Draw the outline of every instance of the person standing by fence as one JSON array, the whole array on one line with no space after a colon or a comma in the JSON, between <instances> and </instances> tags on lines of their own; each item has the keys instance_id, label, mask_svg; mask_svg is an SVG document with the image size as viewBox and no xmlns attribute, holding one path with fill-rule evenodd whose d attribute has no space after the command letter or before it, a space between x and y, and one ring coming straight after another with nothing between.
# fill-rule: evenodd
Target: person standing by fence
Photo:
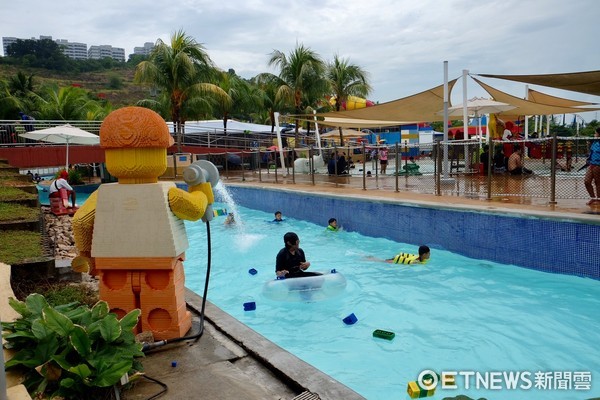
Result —
<instances>
[{"instance_id":1,"label":"person standing by fence","mask_svg":"<svg viewBox=\"0 0 600 400\"><path fill-rule=\"evenodd\" d=\"M585 186L591 198L587 205L600 204L600 127L595 129L594 139L590 147L590 153L587 162L587 171L584 180ZM594 189L594 184L595 186L595 192Z\"/></svg>"}]
</instances>

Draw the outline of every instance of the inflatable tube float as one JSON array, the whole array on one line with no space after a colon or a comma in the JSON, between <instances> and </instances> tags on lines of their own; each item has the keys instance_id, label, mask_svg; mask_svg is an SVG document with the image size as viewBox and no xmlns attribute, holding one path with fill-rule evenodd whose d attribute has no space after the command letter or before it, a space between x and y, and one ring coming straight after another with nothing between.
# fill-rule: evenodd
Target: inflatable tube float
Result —
<instances>
[{"instance_id":1,"label":"inflatable tube float","mask_svg":"<svg viewBox=\"0 0 600 400\"><path fill-rule=\"evenodd\" d=\"M340 273L334 270L327 272L322 272L322 275L297 278L278 279L267 281L263 287L263 292L264 296L272 300L291 302L314 301L324 300L335 296L342 292L345 288L347 283L345 277Z\"/></svg>"}]
</instances>

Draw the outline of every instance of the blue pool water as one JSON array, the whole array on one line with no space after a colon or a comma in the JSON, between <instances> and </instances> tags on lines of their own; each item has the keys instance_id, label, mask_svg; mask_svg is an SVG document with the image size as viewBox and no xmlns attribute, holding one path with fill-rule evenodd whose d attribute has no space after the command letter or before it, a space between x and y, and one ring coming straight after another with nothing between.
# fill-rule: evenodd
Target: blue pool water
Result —
<instances>
[{"instance_id":1,"label":"blue pool water","mask_svg":"<svg viewBox=\"0 0 600 400\"><path fill-rule=\"evenodd\" d=\"M400 244L386 239L365 237L353 232L327 232L323 226L288 218L282 223L272 223L273 214L217 203L216 208L223 207L235 212L238 225L224 226L224 217L216 217L211 225L213 263L208 299L228 313L272 341L369 399L408 398L406 387L422 370L478 372L482 374L498 371L529 372L532 385L536 384L535 375L539 370L556 378L558 373L591 372L591 390L574 390L573 380L568 380L572 389L487 390L483 388L466 388L462 376L457 379L458 390L437 390L434 399L465 394L475 398L502 399L540 398L549 399L574 399L591 398L600 394L600 333L600 282L595 280L547 273L465 257L433 248L430 263L414 266L399 266L371 260L370 257L389 258L401 251L416 252L416 246ZM288 231L296 231L313 271L327 271L334 268L346 277L347 286L342 293L321 301L287 302L271 300L262 293L264 283L274 278L275 255L283 245L282 235ZM202 293L206 268L206 226L201 223L186 223L191 246L186 253L186 286L198 293ZM375 329L390 330L396 334L392 342L372 337ZM353 312L359 320L355 325L345 325L341 320ZM244 311L243 302L256 302L256 311ZM255 276L248 272L250 267L259 271Z\"/></svg>"},{"instance_id":2,"label":"blue pool water","mask_svg":"<svg viewBox=\"0 0 600 400\"><path fill-rule=\"evenodd\" d=\"M92 192L98 188L99 184L93 184L91 185L83 185L74 187L76 194L76 202L79 207L85 202ZM49 196L48 185L41 185L36 185L38 192L39 201L41 205L48 206L50 205Z\"/></svg>"}]
</instances>

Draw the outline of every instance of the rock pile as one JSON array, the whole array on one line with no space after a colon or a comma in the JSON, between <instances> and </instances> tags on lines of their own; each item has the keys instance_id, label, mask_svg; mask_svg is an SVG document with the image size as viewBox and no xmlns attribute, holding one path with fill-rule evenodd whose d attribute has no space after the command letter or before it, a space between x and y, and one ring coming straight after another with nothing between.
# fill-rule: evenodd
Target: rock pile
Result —
<instances>
[{"instance_id":1,"label":"rock pile","mask_svg":"<svg viewBox=\"0 0 600 400\"><path fill-rule=\"evenodd\" d=\"M54 250L54 257L57 259L72 259L77 256L77 252L74 239L71 222L72 217L67 215L57 216L51 213L49 207L42 207L44 222L44 230L48 240L50 248Z\"/></svg>"}]
</instances>

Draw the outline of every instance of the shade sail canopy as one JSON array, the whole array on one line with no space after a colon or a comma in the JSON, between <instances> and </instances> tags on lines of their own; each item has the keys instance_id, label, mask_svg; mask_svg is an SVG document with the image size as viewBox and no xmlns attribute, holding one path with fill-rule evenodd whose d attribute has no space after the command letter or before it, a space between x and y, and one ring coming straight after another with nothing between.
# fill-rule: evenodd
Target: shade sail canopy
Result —
<instances>
[{"instance_id":1,"label":"shade sail canopy","mask_svg":"<svg viewBox=\"0 0 600 400\"><path fill-rule=\"evenodd\" d=\"M528 89L528 96L527 100L539 103L557 106L566 107L572 107L599 106L595 103L585 102L573 100L552 96L532 89Z\"/></svg>"},{"instance_id":2,"label":"shade sail canopy","mask_svg":"<svg viewBox=\"0 0 600 400\"><path fill-rule=\"evenodd\" d=\"M467 112L476 116L492 113L499 113L515 109L516 107L509 104L488 99L480 98L475 98L467 101ZM464 112L464 108L463 104L459 104L448 109L449 115L452 116L458 116L462 117ZM443 114L443 109L439 113Z\"/></svg>"},{"instance_id":3,"label":"shade sail canopy","mask_svg":"<svg viewBox=\"0 0 600 400\"><path fill-rule=\"evenodd\" d=\"M69 145L74 144L95 145L99 144L100 140L99 136L68 124L63 125L57 126L25 133L18 135L24 138L51 143L60 144L66 144L66 168L68 168L69 162Z\"/></svg>"},{"instance_id":4,"label":"shade sail canopy","mask_svg":"<svg viewBox=\"0 0 600 400\"><path fill-rule=\"evenodd\" d=\"M392 126L396 126L413 123L410 121L382 120L359 119L339 117L323 117L323 119L319 119L317 122L320 126L326 126L348 128L370 128ZM312 123L316 122L311 117L307 118L303 116L298 119Z\"/></svg>"},{"instance_id":5,"label":"shade sail canopy","mask_svg":"<svg viewBox=\"0 0 600 400\"><path fill-rule=\"evenodd\" d=\"M506 75L484 74L477 74L480 76L501 79L509 80L549 87L589 94L600 96L600 71L588 71L586 72L566 73L531 75Z\"/></svg>"},{"instance_id":6,"label":"shade sail canopy","mask_svg":"<svg viewBox=\"0 0 600 400\"><path fill-rule=\"evenodd\" d=\"M350 129L342 129L342 133L345 139L351 138L362 137L370 135L372 133L367 132L363 132L358 130ZM339 129L335 129L320 135L321 138L339 138Z\"/></svg>"},{"instance_id":7,"label":"shade sail canopy","mask_svg":"<svg viewBox=\"0 0 600 400\"><path fill-rule=\"evenodd\" d=\"M559 106L542 104L522 99L503 92L488 85L475 78L472 78L492 96L494 100L506 103L515 106L516 108L499 114L505 117L510 116L544 115L559 114L569 114L580 113L584 111L592 111L600 108L587 108L584 110L580 108Z\"/></svg>"},{"instance_id":8,"label":"shade sail canopy","mask_svg":"<svg viewBox=\"0 0 600 400\"><path fill-rule=\"evenodd\" d=\"M440 85L431 89L403 98L374 106L356 110L316 114L325 119L318 124L331 126L348 127L371 127L390 126L421 122L430 122L443 120L443 115L436 114L444 105L443 93L444 85ZM457 80L456 78L448 83L448 90L451 91Z\"/></svg>"},{"instance_id":9,"label":"shade sail canopy","mask_svg":"<svg viewBox=\"0 0 600 400\"><path fill-rule=\"evenodd\" d=\"M224 131L223 119L216 119L216 120L194 121L187 121L185 125L185 131L190 134L207 132ZM227 131L231 133L243 132L247 131L261 133L271 133L273 128L269 125L265 125L243 122L230 119L227 122ZM168 124L172 131L172 123L168 123Z\"/></svg>"}]
</instances>

